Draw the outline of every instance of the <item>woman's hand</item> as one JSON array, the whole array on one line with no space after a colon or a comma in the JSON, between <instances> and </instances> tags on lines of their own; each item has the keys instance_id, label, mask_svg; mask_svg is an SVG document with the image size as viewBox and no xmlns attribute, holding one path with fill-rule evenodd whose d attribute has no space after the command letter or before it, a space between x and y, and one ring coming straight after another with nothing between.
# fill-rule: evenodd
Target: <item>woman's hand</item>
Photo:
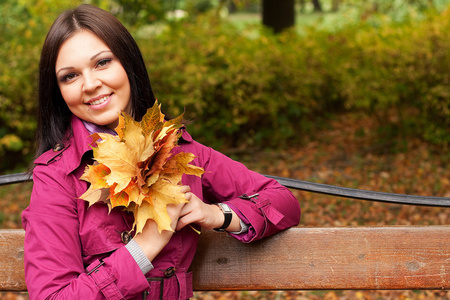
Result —
<instances>
[{"instance_id":1,"label":"woman's hand","mask_svg":"<svg viewBox=\"0 0 450 300\"><path fill-rule=\"evenodd\" d=\"M151 219L148 219L141 233L137 234L134 239L138 244L141 248L149 260L152 261L161 251L167 244L170 240L174 232L173 231L163 230L160 234L158 228L158 227L155 221ZM167 211L172 221L171 226L174 231L177 225L177 221L180 215L182 209L185 203L181 204L169 204L167 207Z\"/></svg>"},{"instance_id":2,"label":"woman's hand","mask_svg":"<svg viewBox=\"0 0 450 300\"><path fill-rule=\"evenodd\" d=\"M190 192L190 186L184 186L182 190L185 194L186 198L189 202L184 205L181 211L179 219L175 230L178 231L187 225L193 223L197 224L206 229L212 229L221 227L224 222L224 215L221 209L216 205L206 204L194 194ZM233 210L233 215L232 220L229 226L226 230L232 232L241 230L240 225L239 218Z\"/></svg>"},{"instance_id":3,"label":"woman's hand","mask_svg":"<svg viewBox=\"0 0 450 300\"><path fill-rule=\"evenodd\" d=\"M221 209L216 205L210 205L205 203L192 193L189 186L183 186L182 191L189 202L175 205L170 203L167 207L167 211L172 221L171 225L173 230L178 231L187 225L193 223L197 224L206 229L212 229L221 227L224 222L224 215ZM149 259L151 261L157 256L170 240L174 232L166 230L159 233L157 224L154 220L149 219L141 232L134 237L135 240ZM233 215L232 220L229 226L226 230L232 232L241 230L239 218L233 210Z\"/></svg>"}]
</instances>

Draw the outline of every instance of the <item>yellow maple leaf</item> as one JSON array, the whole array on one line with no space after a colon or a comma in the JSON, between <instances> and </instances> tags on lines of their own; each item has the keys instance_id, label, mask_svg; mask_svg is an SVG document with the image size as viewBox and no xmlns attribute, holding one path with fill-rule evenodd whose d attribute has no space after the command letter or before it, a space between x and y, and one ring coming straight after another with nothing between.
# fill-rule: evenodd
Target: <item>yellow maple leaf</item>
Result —
<instances>
[{"instance_id":1,"label":"yellow maple leaf","mask_svg":"<svg viewBox=\"0 0 450 300\"><path fill-rule=\"evenodd\" d=\"M89 170L82 175L81 179L86 180L90 182L93 189L98 189L104 187L105 187L106 182L104 178L107 175L111 173L110 169L104 165L102 164L95 164L93 165L88 165L85 169Z\"/></svg>"},{"instance_id":2,"label":"yellow maple leaf","mask_svg":"<svg viewBox=\"0 0 450 300\"><path fill-rule=\"evenodd\" d=\"M144 173L149 174L159 170L162 170L165 164L172 154L170 153L175 146L177 140L177 136L175 130L171 132L167 132L166 136L162 139L155 143L155 149L157 150L154 155L149 158L146 163L146 169L149 169Z\"/></svg>"},{"instance_id":3,"label":"yellow maple leaf","mask_svg":"<svg viewBox=\"0 0 450 300\"><path fill-rule=\"evenodd\" d=\"M164 114L161 113L160 107L156 101L152 108L148 109L146 114L143 117L141 123L146 135L150 135L151 133L161 129L162 125L164 121Z\"/></svg>"},{"instance_id":4,"label":"yellow maple leaf","mask_svg":"<svg viewBox=\"0 0 450 300\"><path fill-rule=\"evenodd\" d=\"M115 136L101 133L100 136L103 141L97 142L98 148L94 149L94 159L98 162L108 167L111 171L111 173L105 176L106 183L111 187L116 183L114 191L116 194L126 188L132 179L140 175L140 169L138 165L139 152L137 148L138 148L140 144L135 144L136 140L130 139L128 143L122 142Z\"/></svg>"},{"instance_id":5,"label":"yellow maple leaf","mask_svg":"<svg viewBox=\"0 0 450 300\"><path fill-rule=\"evenodd\" d=\"M167 205L187 202L180 186L183 174L200 176L204 173L203 169L190 164L195 157L193 154L181 152L174 155L172 151L177 145L182 119L182 115L166 122L156 101L154 106L148 110L140 122L136 121L126 113L119 114L119 121L116 130L117 136L104 133L96 133L91 136L96 143L92 146L95 164L87 167L81 179L91 183L90 187L80 198L88 201L90 205L99 202L103 202L107 204L110 210L120 206L134 213L135 221L133 226L137 233L141 232L147 220L152 218L158 225L159 231L166 230L171 230L171 221L167 211Z\"/></svg>"},{"instance_id":6,"label":"yellow maple leaf","mask_svg":"<svg viewBox=\"0 0 450 300\"><path fill-rule=\"evenodd\" d=\"M173 156L172 160L167 161L164 168L165 173L172 173L192 175L198 176L200 177L204 172L203 168L198 167L189 163L195 159L195 156L191 153L181 152Z\"/></svg>"},{"instance_id":7,"label":"yellow maple leaf","mask_svg":"<svg viewBox=\"0 0 450 300\"><path fill-rule=\"evenodd\" d=\"M80 198L85 200L89 202L89 206L90 206L98 202L103 202L108 204L109 202L108 200L110 195L109 190L109 188L93 189L90 187Z\"/></svg>"},{"instance_id":8,"label":"yellow maple leaf","mask_svg":"<svg viewBox=\"0 0 450 300\"><path fill-rule=\"evenodd\" d=\"M167 205L172 204L177 204L186 203L187 201L184 195L181 191L181 186L172 184L171 182L163 178L161 178L154 183L147 197L142 200L142 204L139 206L135 205L133 210L135 221L133 226L136 226L136 232L141 232L148 218L149 219L153 219L158 224L158 228L160 232L163 230L171 230L171 220L167 212Z\"/></svg>"},{"instance_id":9,"label":"yellow maple leaf","mask_svg":"<svg viewBox=\"0 0 450 300\"><path fill-rule=\"evenodd\" d=\"M87 166L85 172L80 179L85 180L90 182L91 184L89 188L81 197L82 198L89 202L90 206L96 202L106 202L109 196L108 190L109 188L106 183L104 177L110 173L110 169L104 165L95 163L97 164Z\"/></svg>"}]
</instances>

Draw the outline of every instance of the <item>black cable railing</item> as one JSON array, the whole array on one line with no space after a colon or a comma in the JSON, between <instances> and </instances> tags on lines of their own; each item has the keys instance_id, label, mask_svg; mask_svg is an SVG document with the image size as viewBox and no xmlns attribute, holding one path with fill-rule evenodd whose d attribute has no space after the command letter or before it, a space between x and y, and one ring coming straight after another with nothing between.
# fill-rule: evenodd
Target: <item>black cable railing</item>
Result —
<instances>
[{"instance_id":1,"label":"black cable railing","mask_svg":"<svg viewBox=\"0 0 450 300\"><path fill-rule=\"evenodd\" d=\"M0 186L5 185L19 183L23 182L32 181L32 177L30 174L24 173L14 173L16 174L1 175L0 178Z\"/></svg>"},{"instance_id":2,"label":"black cable railing","mask_svg":"<svg viewBox=\"0 0 450 300\"><path fill-rule=\"evenodd\" d=\"M310 192L323 194L333 196L362 200L382 202L387 203L409 205L445 207L450 207L450 198L445 197L421 196L380 192L374 191L350 188L336 186L293 179L269 175L265 175L263 176L277 180L279 183L288 188ZM27 173L15 173L17 174L0 175L0 186L5 185L18 183L32 181L32 176Z\"/></svg>"}]
</instances>

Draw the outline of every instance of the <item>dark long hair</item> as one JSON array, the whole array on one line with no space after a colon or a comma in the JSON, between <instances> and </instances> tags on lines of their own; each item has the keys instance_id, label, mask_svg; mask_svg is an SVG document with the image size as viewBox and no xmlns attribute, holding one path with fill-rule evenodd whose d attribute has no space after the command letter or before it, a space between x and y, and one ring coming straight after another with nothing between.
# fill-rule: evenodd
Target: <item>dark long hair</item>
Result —
<instances>
[{"instance_id":1,"label":"dark long hair","mask_svg":"<svg viewBox=\"0 0 450 300\"><path fill-rule=\"evenodd\" d=\"M36 157L63 141L70 129L71 113L60 93L56 78L55 65L61 45L76 32L80 30L89 30L99 37L111 50L121 63L127 73L130 84L132 114L138 121L142 118L148 108L154 104L155 99L142 55L134 39L125 27L111 14L97 7L85 4L74 9L65 11L59 15L51 27L45 40L42 50L39 68L38 113L38 120L36 137L37 141Z\"/></svg>"}]
</instances>

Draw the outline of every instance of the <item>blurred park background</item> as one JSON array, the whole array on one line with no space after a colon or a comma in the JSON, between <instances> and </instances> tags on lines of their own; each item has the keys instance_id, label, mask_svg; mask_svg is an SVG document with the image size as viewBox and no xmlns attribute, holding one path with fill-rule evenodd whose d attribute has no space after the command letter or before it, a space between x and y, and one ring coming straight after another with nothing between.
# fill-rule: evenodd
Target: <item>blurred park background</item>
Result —
<instances>
[{"instance_id":1,"label":"blurred park background","mask_svg":"<svg viewBox=\"0 0 450 300\"><path fill-rule=\"evenodd\" d=\"M136 39L143 53L156 95L166 113L176 116L185 110L189 130L196 140L215 148L261 173L348 187L398 193L450 197L450 0L166 0L35 0L0 0L0 175L26 171L33 160L37 88L37 73L40 50L48 28L62 10L84 3L91 3L112 12L124 23ZM301 226L450 225L449 209L393 205L337 198L295 191L303 209ZM196 293L196 299L450 299L449 291L321 291L317 292L254 292ZM0 228L21 228L20 213L28 205L31 183L0 187ZM26 295L0 293L0 299L26 299Z\"/></svg>"}]
</instances>

